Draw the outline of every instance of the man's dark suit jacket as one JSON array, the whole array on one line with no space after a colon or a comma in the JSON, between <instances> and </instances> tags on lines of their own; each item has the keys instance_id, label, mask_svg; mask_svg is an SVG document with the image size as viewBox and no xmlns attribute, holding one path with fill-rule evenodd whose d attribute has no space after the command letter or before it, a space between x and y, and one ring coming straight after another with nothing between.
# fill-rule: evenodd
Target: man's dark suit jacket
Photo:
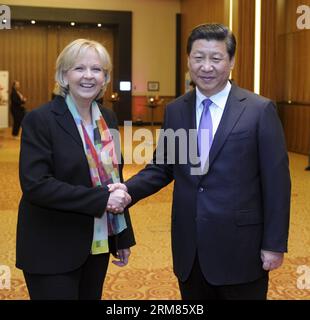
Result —
<instances>
[{"instance_id":1,"label":"man's dark suit jacket","mask_svg":"<svg viewBox=\"0 0 310 320\"><path fill-rule=\"evenodd\" d=\"M109 196L109 192L107 186L93 188L90 176L89 168L79 133L73 118L63 98L58 96L53 100L28 114L23 122L23 127L20 158L20 182L23 193L19 208L17 232L16 259L16 266L29 273L52 274L69 272L80 267L86 260L90 252L93 235L94 218L99 217L104 213ZM135 242L128 212L126 210L125 215L128 227L121 234L109 238L110 247L112 251L132 246ZM117 129L117 122L114 113L108 109L102 107L101 111L109 128ZM119 169L122 175L122 164Z\"/></svg>"},{"instance_id":2,"label":"man's dark suit jacket","mask_svg":"<svg viewBox=\"0 0 310 320\"><path fill-rule=\"evenodd\" d=\"M279 252L285 252L287 248L290 202L290 179L287 153L282 128L276 112L275 106L270 100L232 85L222 118L214 138L210 152L209 167L207 174L200 176L191 175L189 160L187 164L179 164L179 145L173 146L166 141L165 158L174 151L176 156L176 164L168 164L166 159L164 164L150 164L126 183L134 203L152 194L174 180L172 212L172 247L174 270L176 275L181 281L185 281L189 275L197 252L201 268L208 282L215 285L226 285L250 282L264 275L260 253L261 249ZM166 107L163 129L196 129L196 95L195 90L180 97ZM153 160L156 163L156 153Z\"/></svg>"}]
</instances>

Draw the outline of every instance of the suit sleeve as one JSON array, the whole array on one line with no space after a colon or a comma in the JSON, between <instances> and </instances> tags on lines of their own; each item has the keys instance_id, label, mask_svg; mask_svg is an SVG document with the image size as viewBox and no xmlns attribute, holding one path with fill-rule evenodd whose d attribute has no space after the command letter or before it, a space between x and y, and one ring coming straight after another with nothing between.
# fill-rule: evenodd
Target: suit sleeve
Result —
<instances>
[{"instance_id":1,"label":"suit sleeve","mask_svg":"<svg viewBox=\"0 0 310 320\"><path fill-rule=\"evenodd\" d=\"M23 196L30 202L36 205L49 209L60 210L64 212L71 212L99 217L104 213L109 196L108 187L89 187L82 185L72 185L63 181L57 180L53 175L53 159L52 146L53 142L48 127L48 122L41 113L34 111L26 116L23 122L19 169L21 188L23 192Z\"/></svg>"},{"instance_id":2,"label":"suit sleeve","mask_svg":"<svg viewBox=\"0 0 310 320\"><path fill-rule=\"evenodd\" d=\"M258 145L259 151L259 157L261 181L261 185L263 197L264 223L264 229L262 249L278 252L287 252L287 246L289 226L290 202L291 186L288 161L288 158L283 130L274 105L271 101L263 110L259 122L259 141Z\"/></svg>"},{"instance_id":3,"label":"suit sleeve","mask_svg":"<svg viewBox=\"0 0 310 320\"><path fill-rule=\"evenodd\" d=\"M128 189L128 192L132 198L132 205L140 200L153 194L159 191L159 190L167 185L174 179L173 174L173 164L168 163L167 157L169 150L168 143L163 134L161 134L156 148L153 155L153 158L150 164L149 164L137 174L125 182ZM162 129L165 130L168 126L168 112L166 108L164 123Z\"/></svg>"}]
</instances>

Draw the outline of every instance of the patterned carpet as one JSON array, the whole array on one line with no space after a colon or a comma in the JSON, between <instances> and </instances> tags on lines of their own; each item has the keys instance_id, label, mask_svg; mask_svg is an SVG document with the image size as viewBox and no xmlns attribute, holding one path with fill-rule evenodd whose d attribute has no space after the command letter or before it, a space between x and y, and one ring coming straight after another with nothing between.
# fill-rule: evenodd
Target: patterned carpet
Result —
<instances>
[{"instance_id":1,"label":"patterned carpet","mask_svg":"<svg viewBox=\"0 0 310 320\"><path fill-rule=\"evenodd\" d=\"M140 202L130 210L136 237L137 245L132 248L132 253L129 265L124 268L120 268L110 263L103 294L103 299L121 300L173 300L180 299L177 282L172 270L172 265L170 241L170 214L172 191L172 184L160 191L160 192ZM298 299L310 300L310 199L309 195L310 185L310 172L303 171L307 161L306 156L290 153L290 160L292 183L292 209L289 248L284 265L278 270L271 272L268 298L277 300ZM0 133L0 239L0 279L4 274L1 270L1 265L10 266L11 276L10 289L2 288L0 283L0 299L14 300L19 299L29 299L27 291L21 271L15 268L15 234L18 202L21 194L18 179L18 163L19 141L12 140L7 129ZM125 165L125 178L129 177L139 170L143 166L135 165Z\"/></svg>"}]
</instances>

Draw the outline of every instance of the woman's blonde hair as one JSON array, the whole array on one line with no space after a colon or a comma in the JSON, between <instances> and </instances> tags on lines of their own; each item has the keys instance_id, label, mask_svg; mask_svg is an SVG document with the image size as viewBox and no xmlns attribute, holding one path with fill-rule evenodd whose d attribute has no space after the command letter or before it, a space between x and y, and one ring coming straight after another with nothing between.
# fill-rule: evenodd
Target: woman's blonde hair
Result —
<instances>
[{"instance_id":1,"label":"woman's blonde hair","mask_svg":"<svg viewBox=\"0 0 310 320\"><path fill-rule=\"evenodd\" d=\"M71 68L72 68L76 61L81 55L82 57L89 48L94 49L97 53L102 67L104 71L105 77L105 81L103 86L95 99L98 99L102 97L110 80L110 75L112 67L110 56L104 46L97 42L92 40L84 39L77 39L67 45L62 51L59 55L56 62L56 68L55 79L59 86L56 93L64 97L66 96L69 90L68 86L64 80L64 74Z\"/></svg>"}]
</instances>

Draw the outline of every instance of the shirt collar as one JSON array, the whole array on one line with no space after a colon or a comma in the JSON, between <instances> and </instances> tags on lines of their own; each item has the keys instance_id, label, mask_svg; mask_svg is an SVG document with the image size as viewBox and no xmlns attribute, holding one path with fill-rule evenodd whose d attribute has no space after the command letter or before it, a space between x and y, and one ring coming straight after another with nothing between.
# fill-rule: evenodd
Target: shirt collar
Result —
<instances>
[{"instance_id":1,"label":"shirt collar","mask_svg":"<svg viewBox=\"0 0 310 320\"><path fill-rule=\"evenodd\" d=\"M209 97L204 96L199 90L197 86L196 87L196 105L198 108L202 107L202 101L208 98L210 98L215 105L222 109L224 109L228 98L229 93L231 89L231 85L230 81L227 81L227 83L223 90L222 90L216 94Z\"/></svg>"}]
</instances>

